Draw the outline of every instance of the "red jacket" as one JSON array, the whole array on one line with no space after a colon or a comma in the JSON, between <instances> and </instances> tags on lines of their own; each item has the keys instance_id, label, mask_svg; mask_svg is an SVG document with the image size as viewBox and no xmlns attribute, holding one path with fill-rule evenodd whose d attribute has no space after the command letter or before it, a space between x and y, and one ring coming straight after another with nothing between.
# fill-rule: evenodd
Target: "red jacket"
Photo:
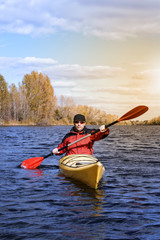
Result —
<instances>
[{"instance_id":1,"label":"red jacket","mask_svg":"<svg viewBox=\"0 0 160 240\"><path fill-rule=\"evenodd\" d=\"M60 155L66 152L66 155L79 154L86 154L93 155L93 146L94 142L102 139L108 136L109 132L109 130L108 128L106 132L98 132L72 145L60 151L59 155ZM69 133L65 135L65 136L62 141L62 143L58 145L58 149L59 149L81 138L89 134L93 133L96 129L89 129L85 127L84 128L83 130L79 132L77 131L76 130L74 126Z\"/></svg>"}]
</instances>

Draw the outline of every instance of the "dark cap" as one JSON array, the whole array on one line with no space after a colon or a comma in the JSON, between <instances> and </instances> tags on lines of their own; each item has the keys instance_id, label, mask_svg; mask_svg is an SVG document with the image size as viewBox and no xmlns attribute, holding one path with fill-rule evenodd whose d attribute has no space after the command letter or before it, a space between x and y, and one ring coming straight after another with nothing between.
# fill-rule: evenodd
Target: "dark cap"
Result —
<instances>
[{"instance_id":1,"label":"dark cap","mask_svg":"<svg viewBox=\"0 0 160 240\"><path fill-rule=\"evenodd\" d=\"M81 114L76 114L74 117L74 122L77 121L81 121L85 122L85 116Z\"/></svg>"}]
</instances>

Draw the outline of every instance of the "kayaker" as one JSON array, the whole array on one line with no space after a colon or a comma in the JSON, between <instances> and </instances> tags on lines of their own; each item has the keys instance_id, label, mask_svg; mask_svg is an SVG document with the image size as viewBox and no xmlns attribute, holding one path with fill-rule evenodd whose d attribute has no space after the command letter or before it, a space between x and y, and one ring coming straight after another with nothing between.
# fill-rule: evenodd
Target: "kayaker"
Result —
<instances>
[{"instance_id":1,"label":"kayaker","mask_svg":"<svg viewBox=\"0 0 160 240\"><path fill-rule=\"evenodd\" d=\"M99 140L103 139L108 136L109 132L109 129L105 129L105 125L103 125L99 127L100 131L68 147L64 149L59 152L59 149L89 134L93 133L96 129L89 129L85 126L86 124L85 116L81 114L76 114L73 119L74 125L70 131L70 132L65 135L62 141L58 146L58 147L53 149L52 152L52 153L56 155L60 155L64 153L66 153L66 155L79 154L88 154L93 155L93 146L94 142Z\"/></svg>"}]
</instances>

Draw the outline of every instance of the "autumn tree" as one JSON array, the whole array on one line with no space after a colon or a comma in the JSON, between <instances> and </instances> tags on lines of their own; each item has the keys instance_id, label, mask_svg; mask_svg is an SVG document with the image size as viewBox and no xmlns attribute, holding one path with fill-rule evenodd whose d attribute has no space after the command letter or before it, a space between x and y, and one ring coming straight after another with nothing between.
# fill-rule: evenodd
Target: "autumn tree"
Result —
<instances>
[{"instance_id":1,"label":"autumn tree","mask_svg":"<svg viewBox=\"0 0 160 240\"><path fill-rule=\"evenodd\" d=\"M26 94L26 90L24 85L20 84L19 85L19 94L20 104L19 119L21 121L27 122L29 119L30 114L30 110Z\"/></svg>"},{"instance_id":2,"label":"autumn tree","mask_svg":"<svg viewBox=\"0 0 160 240\"><path fill-rule=\"evenodd\" d=\"M73 117L76 113L76 106L75 102L72 97L66 97L63 95L61 95L60 100L60 110L59 112L61 113L61 117L65 123L66 122L68 124L72 124L73 122Z\"/></svg>"},{"instance_id":3,"label":"autumn tree","mask_svg":"<svg viewBox=\"0 0 160 240\"><path fill-rule=\"evenodd\" d=\"M10 95L11 103L11 107L10 112L11 110L11 116L14 121L19 121L20 119L19 120L20 114L20 96L18 88L14 85L16 84L11 84L10 89Z\"/></svg>"},{"instance_id":4,"label":"autumn tree","mask_svg":"<svg viewBox=\"0 0 160 240\"><path fill-rule=\"evenodd\" d=\"M38 72L32 71L32 73L30 74L26 74L22 82L22 86L25 88L23 90L28 102L29 109L28 116L30 119L37 123L40 122L47 121L51 120L52 116L52 112L55 107L57 103L56 101L56 97L54 95L54 91L49 78L48 76Z\"/></svg>"},{"instance_id":5,"label":"autumn tree","mask_svg":"<svg viewBox=\"0 0 160 240\"><path fill-rule=\"evenodd\" d=\"M17 88L14 83L8 88L7 84L4 79L2 75L0 75L0 119L2 122L5 121L13 120L16 122L21 122L27 124L64 124L66 125L73 124L73 116L78 113L85 115L86 119L88 125L96 125L107 124L112 122L119 117L113 115L107 114L103 111L86 105L76 105L72 97L67 97L63 95L60 98L60 103L57 107L57 99L54 94L54 90L51 84L50 80L48 76L38 72L32 71L31 74L26 74L23 79L22 84L21 82ZM159 124L160 120L158 119L151 121L155 124Z\"/></svg>"},{"instance_id":6,"label":"autumn tree","mask_svg":"<svg viewBox=\"0 0 160 240\"><path fill-rule=\"evenodd\" d=\"M1 74L0 77L0 119L7 121L9 120L9 114L10 114L9 110L10 102L9 93L6 81L5 81L3 76Z\"/></svg>"}]
</instances>

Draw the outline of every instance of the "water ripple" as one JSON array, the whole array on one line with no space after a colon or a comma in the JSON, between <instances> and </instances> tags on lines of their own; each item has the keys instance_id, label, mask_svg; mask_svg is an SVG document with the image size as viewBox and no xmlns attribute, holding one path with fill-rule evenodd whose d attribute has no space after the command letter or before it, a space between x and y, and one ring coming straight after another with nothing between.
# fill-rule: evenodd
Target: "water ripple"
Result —
<instances>
[{"instance_id":1,"label":"water ripple","mask_svg":"<svg viewBox=\"0 0 160 240\"><path fill-rule=\"evenodd\" d=\"M160 195L159 191L160 187L160 164L159 153L160 149L159 136L160 126L115 126L111 129L109 138L95 143L94 149L95 155L103 163L106 170L102 180L97 190L92 189L77 182L66 178L59 173L58 166L59 157L55 156L45 159L38 169L32 170L17 168L20 163L27 158L47 155L61 140L65 133L70 130L71 126L55 126L51 127L0 127L1 136L0 141L1 150L0 159L0 165L1 169L0 174L1 199L0 222L0 239L12 239L17 240L24 239L29 240L33 239L44 240L48 239L67 240L87 239L88 240L101 240L105 239L110 240L160 240L160 203L159 199Z\"/></svg>"}]
</instances>

